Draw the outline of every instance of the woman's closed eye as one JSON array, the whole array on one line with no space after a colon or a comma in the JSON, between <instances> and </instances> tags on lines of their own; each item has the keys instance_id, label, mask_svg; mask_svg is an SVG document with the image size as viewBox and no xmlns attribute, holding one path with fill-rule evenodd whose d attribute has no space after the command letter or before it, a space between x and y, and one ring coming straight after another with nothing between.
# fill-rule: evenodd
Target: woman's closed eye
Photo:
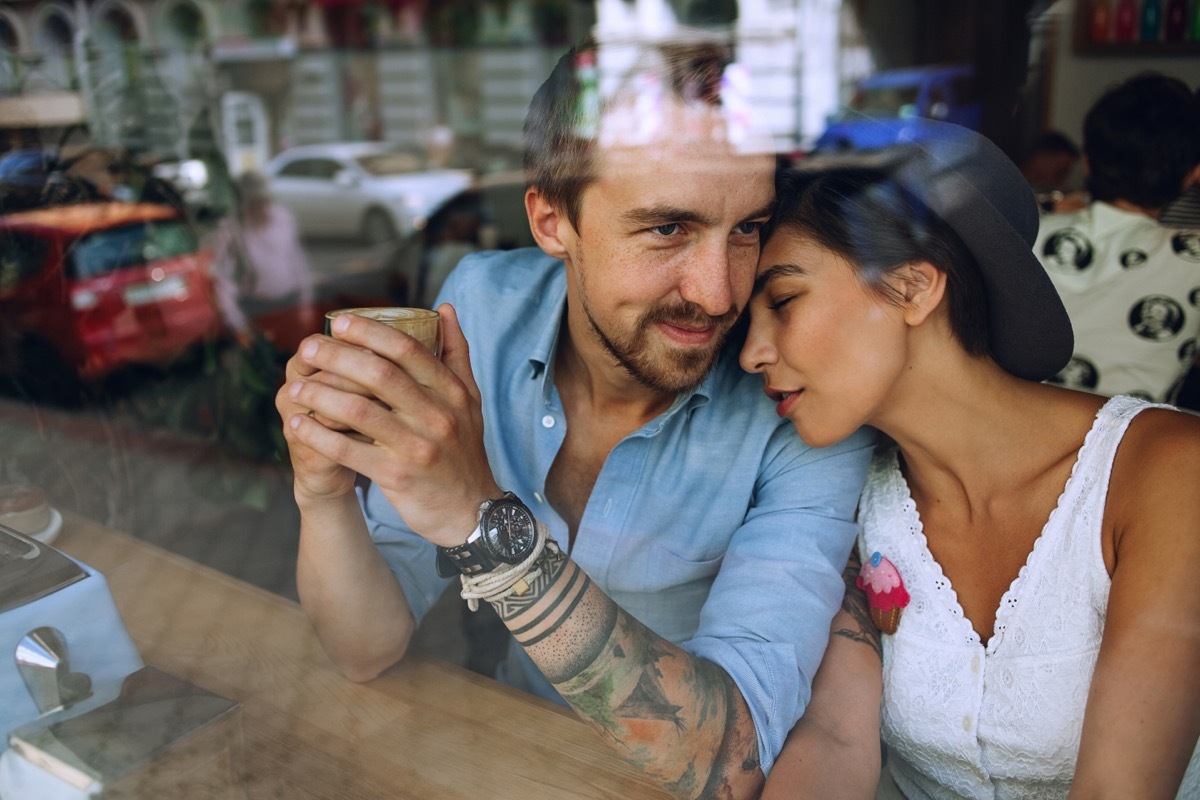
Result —
<instances>
[{"instance_id":1,"label":"woman's closed eye","mask_svg":"<svg viewBox=\"0 0 1200 800\"><path fill-rule=\"evenodd\" d=\"M798 296L799 295L795 293L768 297L768 306L771 310L776 311L781 309Z\"/></svg>"}]
</instances>

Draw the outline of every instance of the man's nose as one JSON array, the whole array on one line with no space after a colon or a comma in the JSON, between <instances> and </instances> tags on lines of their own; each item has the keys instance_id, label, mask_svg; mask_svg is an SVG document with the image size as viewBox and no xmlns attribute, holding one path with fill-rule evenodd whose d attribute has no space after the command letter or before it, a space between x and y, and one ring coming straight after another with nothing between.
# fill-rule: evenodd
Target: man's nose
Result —
<instances>
[{"instance_id":1,"label":"man's nose","mask_svg":"<svg viewBox=\"0 0 1200 800\"><path fill-rule=\"evenodd\" d=\"M734 268L728 243L723 241L710 243L699 249L686 268L686 272L680 286L680 292L684 300L696 304L712 317L722 316L732 308L734 294L732 284Z\"/></svg>"}]
</instances>

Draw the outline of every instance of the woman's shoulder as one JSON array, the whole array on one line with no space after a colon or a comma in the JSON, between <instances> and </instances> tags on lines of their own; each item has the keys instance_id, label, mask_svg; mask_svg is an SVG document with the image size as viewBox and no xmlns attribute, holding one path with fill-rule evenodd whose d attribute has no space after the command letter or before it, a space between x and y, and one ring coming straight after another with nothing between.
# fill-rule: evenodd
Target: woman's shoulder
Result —
<instances>
[{"instance_id":1,"label":"woman's shoulder","mask_svg":"<svg viewBox=\"0 0 1200 800\"><path fill-rule=\"evenodd\" d=\"M1184 411L1156 406L1142 408L1130 421L1115 457L1110 480L1108 510L1117 516L1114 522L1123 527L1167 523L1194 515L1200 518L1200 417Z\"/></svg>"},{"instance_id":2,"label":"woman's shoulder","mask_svg":"<svg viewBox=\"0 0 1200 800\"><path fill-rule=\"evenodd\" d=\"M1159 406L1142 407L1131 419L1117 456L1118 462L1123 461L1137 466L1139 472L1154 471L1173 473L1176 469L1190 466L1200 469L1200 416L1176 409ZM1190 476L1200 481L1199 474ZM1180 478L1189 478L1181 473Z\"/></svg>"}]
</instances>

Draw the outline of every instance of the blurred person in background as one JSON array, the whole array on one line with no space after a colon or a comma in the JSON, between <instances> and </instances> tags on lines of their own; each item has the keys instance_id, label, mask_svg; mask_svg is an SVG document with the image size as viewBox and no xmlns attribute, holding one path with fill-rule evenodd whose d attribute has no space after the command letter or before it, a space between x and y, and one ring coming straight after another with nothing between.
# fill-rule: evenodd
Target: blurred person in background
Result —
<instances>
[{"instance_id":1,"label":"blurred person in background","mask_svg":"<svg viewBox=\"0 0 1200 800\"><path fill-rule=\"evenodd\" d=\"M236 213L223 219L214 233L212 271L218 305L225 323L241 345L250 346L256 318L281 312L294 318L294 324L306 334L319 329L315 304L315 281L300 240L296 223L290 211L272 201L268 181L262 173L250 169L238 177L236 187L238 208Z\"/></svg>"},{"instance_id":2,"label":"blurred person in background","mask_svg":"<svg viewBox=\"0 0 1200 800\"><path fill-rule=\"evenodd\" d=\"M1039 206L1043 211L1060 210L1055 207L1075 188L1075 173L1081 159L1081 150L1070 138L1060 131L1048 130L1038 135L1031 144L1020 166L1022 174L1038 197Z\"/></svg>"},{"instance_id":3,"label":"blurred person in background","mask_svg":"<svg viewBox=\"0 0 1200 800\"><path fill-rule=\"evenodd\" d=\"M1075 333L1073 369L1051 378L1052 382L1109 396L1127 394L1158 402L1175 402L1178 389L1195 358L1200 330L1200 306L1194 290L1200 285L1200 231L1165 227L1158 222L1162 209L1179 196L1200 163L1200 109L1191 90L1182 81L1158 73L1143 73L1107 91L1085 116L1083 141L1090 201L1081 211L1043 215L1034 249L1067 307ZM1072 382L1071 375L1091 375L1087 386Z\"/></svg>"},{"instance_id":4,"label":"blurred person in background","mask_svg":"<svg viewBox=\"0 0 1200 800\"><path fill-rule=\"evenodd\" d=\"M1187 186L1183 194L1164 208L1159 218L1160 224L1170 227L1200 229L1200 163L1192 171L1186 181ZM1194 92L1194 103L1200 108L1200 87ZM1200 140L1200 130L1197 130L1195 135Z\"/></svg>"}]
</instances>

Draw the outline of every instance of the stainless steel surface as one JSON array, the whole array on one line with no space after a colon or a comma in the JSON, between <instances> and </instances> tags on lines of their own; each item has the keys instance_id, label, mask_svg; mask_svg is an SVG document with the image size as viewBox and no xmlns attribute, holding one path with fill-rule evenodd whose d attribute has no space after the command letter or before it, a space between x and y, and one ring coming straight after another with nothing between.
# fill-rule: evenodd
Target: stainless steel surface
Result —
<instances>
[{"instance_id":1,"label":"stainless steel surface","mask_svg":"<svg viewBox=\"0 0 1200 800\"><path fill-rule=\"evenodd\" d=\"M52 593L85 577L86 573L79 565L54 549L35 541L0 523L0 613L25 604Z\"/></svg>"},{"instance_id":2,"label":"stainless steel surface","mask_svg":"<svg viewBox=\"0 0 1200 800\"><path fill-rule=\"evenodd\" d=\"M25 761L65 785L87 791L89 797L152 798L165 800L243 800L243 740L240 703L215 694L150 666L126 676L115 699L80 714L54 713L13 732L11 739L12 751Z\"/></svg>"},{"instance_id":3,"label":"stainless steel surface","mask_svg":"<svg viewBox=\"0 0 1200 800\"><path fill-rule=\"evenodd\" d=\"M66 709L91 696L91 679L87 674L71 672L67 644L62 632L52 627L44 626L29 632L19 641L15 654L18 670L36 705L40 714L59 709Z\"/></svg>"}]
</instances>

